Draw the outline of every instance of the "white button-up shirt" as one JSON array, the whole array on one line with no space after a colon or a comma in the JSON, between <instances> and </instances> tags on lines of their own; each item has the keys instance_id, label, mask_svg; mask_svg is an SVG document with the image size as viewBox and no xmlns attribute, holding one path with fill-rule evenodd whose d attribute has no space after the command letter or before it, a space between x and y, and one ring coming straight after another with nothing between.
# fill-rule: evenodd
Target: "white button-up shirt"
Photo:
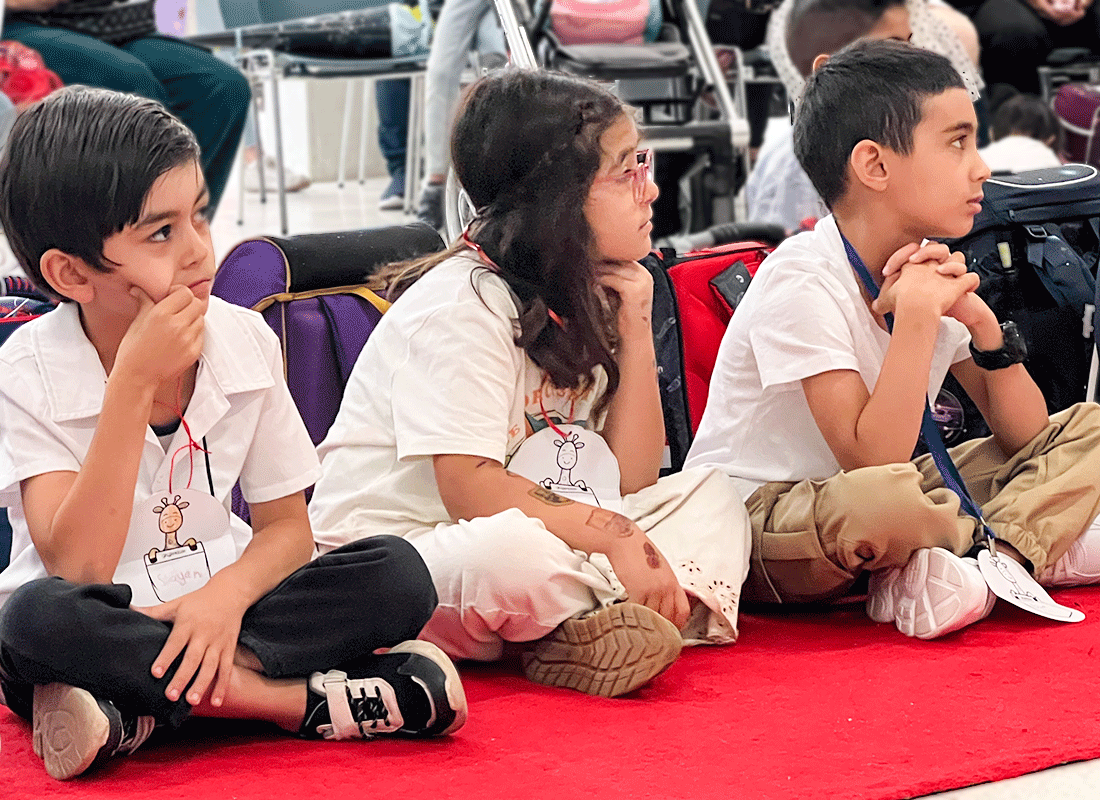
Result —
<instances>
[{"instance_id":1,"label":"white button-up shirt","mask_svg":"<svg viewBox=\"0 0 1100 800\"><path fill-rule=\"evenodd\" d=\"M244 498L251 503L268 502L305 489L318 479L320 471L314 448L285 383L279 341L258 314L212 297L206 316L205 337L192 398L184 415L192 437L209 451L209 457L196 450L192 465L184 448L171 468L172 454L188 443L187 433L181 424L166 452L151 428L147 428L134 496L135 504L154 494L168 494L170 470L172 489L189 487L212 495L228 509L232 490L239 479ZM19 493L19 481L53 471L78 471L87 455L103 403L107 377L97 353L82 328L76 303L67 303L15 332L0 352L0 506L8 505L13 534L11 565L0 574L0 607L19 585L48 574L30 539ZM246 523L231 514L232 533L238 558L252 535ZM87 535L97 535L94 516L87 522ZM165 546L162 538L149 542L143 549Z\"/></svg>"}]
</instances>

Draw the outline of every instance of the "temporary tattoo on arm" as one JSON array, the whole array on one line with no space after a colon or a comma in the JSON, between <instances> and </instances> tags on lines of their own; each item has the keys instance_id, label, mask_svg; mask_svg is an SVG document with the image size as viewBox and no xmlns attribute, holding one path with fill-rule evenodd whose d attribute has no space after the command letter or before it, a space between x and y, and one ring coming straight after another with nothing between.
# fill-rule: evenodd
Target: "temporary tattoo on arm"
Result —
<instances>
[{"instance_id":1,"label":"temporary tattoo on arm","mask_svg":"<svg viewBox=\"0 0 1100 800\"><path fill-rule=\"evenodd\" d=\"M563 506L573 504L574 501L557 494L541 486L536 486L528 492L531 496L551 506Z\"/></svg>"},{"instance_id":2,"label":"temporary tattoo on arm","mask_svg":"<svg viewBox=\"0 0 1100 800\"><path fill-rule=\"evenodd\" d=\"M660 566L660 557L652 543L646 542L643 547L644 553L645 551L648 566L654 569L658 569Z\"/></svg>"},{"instance_id":3,"label":"temporary tattoo on arm","mask_svg":"<svg viewBox=\"0 0 1100 800\"><path fill-rule=\"evenodd\" d=\"M626 516L600 508L594 508L587 521L588 526L607 532L619 538L627 538L633 535L635 526Z\"/></svg>"}]
</instances>

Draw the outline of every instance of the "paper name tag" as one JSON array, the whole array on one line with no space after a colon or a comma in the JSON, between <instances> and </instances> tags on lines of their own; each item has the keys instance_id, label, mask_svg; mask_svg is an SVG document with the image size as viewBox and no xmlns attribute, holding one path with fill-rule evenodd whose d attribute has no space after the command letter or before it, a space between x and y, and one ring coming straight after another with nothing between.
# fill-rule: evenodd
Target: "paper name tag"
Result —
<instances>
[{"instance_id":1,"label":"paper name tag","mask_svg":"<svg viewBox=\"0 0 1100 800\"><path fill-rule=\"evenodd\" d=\"M235 560L236 555L227 512L217 500L208 494L190 489L183 489L176 492L155 495L135 504L127 544L115 576L115 582L128 584L133 589L133 605L146 606L175 599L202 587L214 573Z\"/></svg>"},{"instance_id":2,"label":"paper name tag","mask_svg":"<svg viewBox=\"0 0 1100 800\"><path fill-rule=\"evenodd\" d=\"M990 589L997 597L1029 612L1058 622L1080 622L1086 617L1080 610L1068 608L1054 601L1027 571L1024 567L1012 559L1003 556L993 557L987 548L978 553L977 558L980 570Z\"/></svg>"},{"instance_id":3,"label":"paper name tag","mask_svg":"<svg viewBox=\"0 0 1100 800\"><path fill-rule=\"evenodd\" d=\"M564 424L555 429L545 428L527 438L512 457L507 466L509 471L533 481L548 490L568 499L619 512L622 507L618 462L604 439L598 434L574 424Z\"/></svg>"}]
</instances>

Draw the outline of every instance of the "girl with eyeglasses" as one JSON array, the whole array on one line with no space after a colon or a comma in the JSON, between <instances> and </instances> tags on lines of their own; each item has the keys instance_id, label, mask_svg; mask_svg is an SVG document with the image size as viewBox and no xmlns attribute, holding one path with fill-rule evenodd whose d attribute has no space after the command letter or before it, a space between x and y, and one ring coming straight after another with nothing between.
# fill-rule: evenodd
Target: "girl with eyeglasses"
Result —
<instances>
[{"instance_id":1,"label":"girl with eyeglasses","mask_svg":"<svg viewBox=\"0 0 1100 800\"><path fill-rule=\"evenodd\" d=\"M456 658L491 661L518 651L526 675L535 682L606 696L621 695L645 684L675 661L685 643L733 643L739 591L747 570L748 522L744 506L725 475L706 468L658 479L665 441L652 330L652 277L640 261L650 250L652 204L658 193L630 108L590 80L552 73L509 70L479 80L465 96L452 136L452 162L477 212L464 234L441 254L386 269L377 280L396 301L368 342L352 373L338 418L319 450L324 468L310 506L311 521L322 550L383 532L403 536L417 548L432 572L440 604L421 635Z\"/></svg>"}]
</instances>

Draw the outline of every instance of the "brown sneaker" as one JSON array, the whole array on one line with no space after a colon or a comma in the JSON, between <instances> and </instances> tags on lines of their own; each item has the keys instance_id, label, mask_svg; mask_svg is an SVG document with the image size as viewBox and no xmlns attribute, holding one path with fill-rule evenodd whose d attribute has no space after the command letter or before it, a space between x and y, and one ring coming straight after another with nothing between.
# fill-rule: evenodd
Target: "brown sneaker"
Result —
<instances>
[{"instance_id":1,"label":"brown sneaker","mask_svg":"<svg viewBox=\"0 0 1100 800\"><path fill-rule=\"evenodd\" d=\"M566 620L550 634L537 642L522 658L526 677L536 683L573 689L589 694L612 697L627 693L644 685L671 665L679 656L683 642L675 625L650 608L632 602L625 602L610 606L584 618Z\"/></svg>"}]
</instances>

